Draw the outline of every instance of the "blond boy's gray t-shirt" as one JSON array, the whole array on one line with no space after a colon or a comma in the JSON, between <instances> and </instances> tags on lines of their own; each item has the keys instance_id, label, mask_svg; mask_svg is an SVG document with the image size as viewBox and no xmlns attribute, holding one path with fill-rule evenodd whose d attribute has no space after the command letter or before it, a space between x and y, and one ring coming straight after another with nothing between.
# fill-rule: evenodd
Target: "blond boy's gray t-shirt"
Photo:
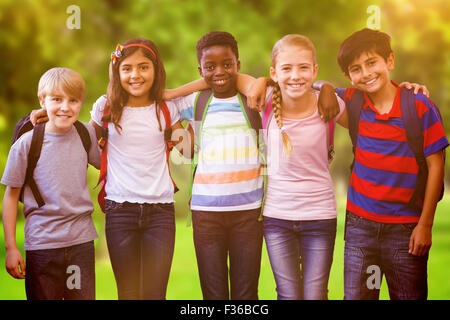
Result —
<instances>
[{"instance_id":1,"label":"blond boy's gray t-shirt","mask_svg":"<svg viewBox=\"0 0 450 320\"><path fill-rule=\"evenodd\" d=\"M89 154L89 160L77 130L73 127L69 132L61 134L45 132L41 154L34 172L34 178L46 205L39 208L28 185L25 186L23 201L24 205L23 212L26 218L24 250L36 250L60 248L88 242L98 237L91 215L94 210L87 183L87 162L99 169L101 155L96 139L94 128L89 124L83 123L88 129L91 139L91 146ZM32 130L19 138L11 147L1 183L10 187L21 188L24 182L27 165L27 156L31 144Z\"/></svg>"}]
</instances>

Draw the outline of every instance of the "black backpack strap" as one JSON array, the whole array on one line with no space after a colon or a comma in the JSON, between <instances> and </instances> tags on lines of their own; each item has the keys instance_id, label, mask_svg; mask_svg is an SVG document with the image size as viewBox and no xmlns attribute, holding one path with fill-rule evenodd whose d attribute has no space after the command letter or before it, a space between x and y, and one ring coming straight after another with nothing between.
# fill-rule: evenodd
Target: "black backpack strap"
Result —
<instances>
[{"instance_id":1,"label":"black backpack strap","mask_svg":"<svg viewBox=\"0 0 450 320\"><path fill-rule=\"evenodd\" d=\"M402 117L409 147L410 147L414 154L419 169L416 188L412 196L408 205L411 207L415 207L419 199L423 200L424 197L426 184L428 175L428 169L425 157L423 152L424 140L421 123L420 122L415 105L415 96L412 89L401 88L401 93L400 100Z\"/></svg>"},{"instance_id":2,"label":"black backpack strap","mask_svg":"<svg viewBox=\"0 0 450 320\"><path fill-rule=\"evenodd\" d=\"M90 135L88 130L81 122L77 121L74 124L75 127L82 141L83 146L87 154L89 155L89 153L91 146L91 140Z\"/></svg>"},{"instance_id":3,"label":"black backpack strap","mask_svg":"<svg viewBox=\"0 0 450 320\"><path fill-rule=\"evenodd\" d=\"M200 91L196 99L194 109L194 145L194 151L195 153L199 146L197 144L199 143L199 139L201 134L201 129L203 117L204 112L209 100L211 97L213 93L212 89L208 89Z\"/></svg>"},{"instance_id":4,"label":"black backpack strap","mask_svg":"<svg viewBox=\"0 0 450 320\"><path fill-rule=\"evenodd\" d=\"M355 160L355 153L356 149L358 132L360 116L361 116L361 111L365 101L364 93L356 89L352 97L345 97L345 102L347 110L348 116L349 134L351 139L352 145L352 149L354 156L350 168L352 170L354 166ZM347 224L347 213L345 217L344 230L344 241L346 236Z\"/></svg>"},{"instance_id":5,"label":"black backpack strap","mask_svg":"<svg viewBox=\"0 0 450 320\"><path fill-rule=\"evenodd\" d=\"M195 109L194 120L196 122L200 122L202 119L204 111L206 107L208 101L212 94L213 94L212 89L207 89L199 92L195 105Z\"/></svg>"},{"instance_id":6,"label":"black backpack strap","mask_svg":"<svg viewBox=\"0 0 450 320\"><path fill-rule=\"evenodd\" d=\"M359 122L362 108L364 104L364 94L362 91L356 90L353 95L351 99L350 98L346 99L346 105L348 113L349 123L349 134L352 142L353 148L353 152L355 151L357 142L358 130Z\"/></svg>"},{"instance_id":7,"label":"black backpack strap","mask_svg":"<svg viewBox=\"0 0 450 320\"><path fill-rule=\"evenodd\" d=\"M33 174L40 156L43 142L44 138L45 128L45 122L40 124L36 124L33 130L33 132L30 149L28 154L27 171L26 169L25 184L29 185L35 199L39 207L42 207L45 203L34 179ZM22 186L21 197L23 200L23 195L24 187Z\"/></svg>"},{"instance_id":8,"label":"black backpack strap","mask_svg":"<svg viewBox=\"0 0 450 320\"><path fill-rule=\"evenodd\" d=\"M361 114L361 111L365 101L364 93L362 91L356 90L353 95L351 99L346 97L346 106L348 114L349 133L352 143L352 148L354 155L356 149L358 132L359 122ZM354 163L354 159L350 167L353 168Z\"/></svg>"},{"instance_id":9,"label":"black backpack strap","mask_svg":"<svg viewBox=\"0 0 450 320\"><path fill-rule=\"evenodd\" d=\"M262 128L262 121L260 113L256 110L249 108L247 103L247 99L245 95L241 94L240 94L243 105L249 121L252 128L256 131L257 135L259 135L259 133Z\"/></svg>"}]
</instances>

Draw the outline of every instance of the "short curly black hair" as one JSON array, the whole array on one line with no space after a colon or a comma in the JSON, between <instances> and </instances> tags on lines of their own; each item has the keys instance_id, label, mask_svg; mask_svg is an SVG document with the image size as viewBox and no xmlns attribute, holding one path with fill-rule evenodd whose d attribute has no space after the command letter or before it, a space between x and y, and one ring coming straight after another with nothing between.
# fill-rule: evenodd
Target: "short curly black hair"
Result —
<instances>
[{"instance_id":1,"label":"short curly black hair","mask_svg":"<svg viewBox=\"0 0 450 320\"><path fill-rule=\"evenodd\" d=\"M201 37L201 39L197 42L196 50L197 48L197 57L199 65L203 54L203 49L210 47L215 45L226 46L230 47L232 51L235 55L237 60L239 59L239 55L237 42L233 36L227 32L217 31L213 31Z\"/></svg>"},{"instance_id":2,"label":"short curly black hair","mask_svg":"<svg viewBox=\"0 0 450 320\"><path fill-rule=\"evenodd\" d=\"M383 32L366 28L354 33L343 41L339 50L337 59L341 69L347 76L349 73L348 68L353 61L365 52L374 51L386 60L392 52L390 41L391 39L389 35Z\"/></svg>"}]
</instances>

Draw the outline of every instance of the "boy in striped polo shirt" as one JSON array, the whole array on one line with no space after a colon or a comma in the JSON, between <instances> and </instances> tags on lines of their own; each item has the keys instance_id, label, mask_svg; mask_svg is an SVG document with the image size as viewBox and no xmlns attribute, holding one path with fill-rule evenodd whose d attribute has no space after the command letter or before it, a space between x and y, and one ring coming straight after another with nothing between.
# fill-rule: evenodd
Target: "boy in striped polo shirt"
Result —
<instances>
[{"instance_id":1,"label":"boy in striped polo shirt","mask_svg":"<svg viewBox=\"0 0 450 320\"><path fill-rule=\"evenodd\" d=\"M431 234L436 205L440 195L444 173L443 153L449 144L433 103L421 93L415 95L415 106L419 119L424 139L424 153L428 169L428 176L423 203L413 208L408 203L416 187L417 182L418 166L413 153L408 143L400 105L400 88L396 83L390 80L389 73L394 67L394 57L390 44L390 37L385 33L368 29L364 29L353 34L342 43L338 56L338 61L343 72L352 83L353 88L337 89L338 95L350 102L355 96L357 89L364 93L364 102L359 120L354 165L351 175L348 193L344 262L344 273L345 299L378 299L381 277L385 273L391 299L427 299L427 266L428 254L431 244Z\"/></svg>"}]
</instances>

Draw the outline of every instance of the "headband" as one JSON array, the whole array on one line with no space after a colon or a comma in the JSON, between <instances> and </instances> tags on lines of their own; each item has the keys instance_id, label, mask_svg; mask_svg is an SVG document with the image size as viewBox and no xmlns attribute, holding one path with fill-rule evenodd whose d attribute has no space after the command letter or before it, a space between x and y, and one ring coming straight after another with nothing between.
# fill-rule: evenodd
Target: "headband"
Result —
<instances>
[{"instance_id":1,"label":"headband","mask_svg":"<svg viewBox=\"0 0 450 320\"><path fill-rule=\"evenodd\" d=\"M119 58L123 55L122 54L123 49L130 47L141 47L146 49L150 51L155 59L156 59L156 56L154 51L149 47L145 45L135 43L137 44L129 44L124 46L120 44L117 45L116 50L111 53L111 60L113 63L114 64L117 60Z\"/></svg>"}]
</instances>

